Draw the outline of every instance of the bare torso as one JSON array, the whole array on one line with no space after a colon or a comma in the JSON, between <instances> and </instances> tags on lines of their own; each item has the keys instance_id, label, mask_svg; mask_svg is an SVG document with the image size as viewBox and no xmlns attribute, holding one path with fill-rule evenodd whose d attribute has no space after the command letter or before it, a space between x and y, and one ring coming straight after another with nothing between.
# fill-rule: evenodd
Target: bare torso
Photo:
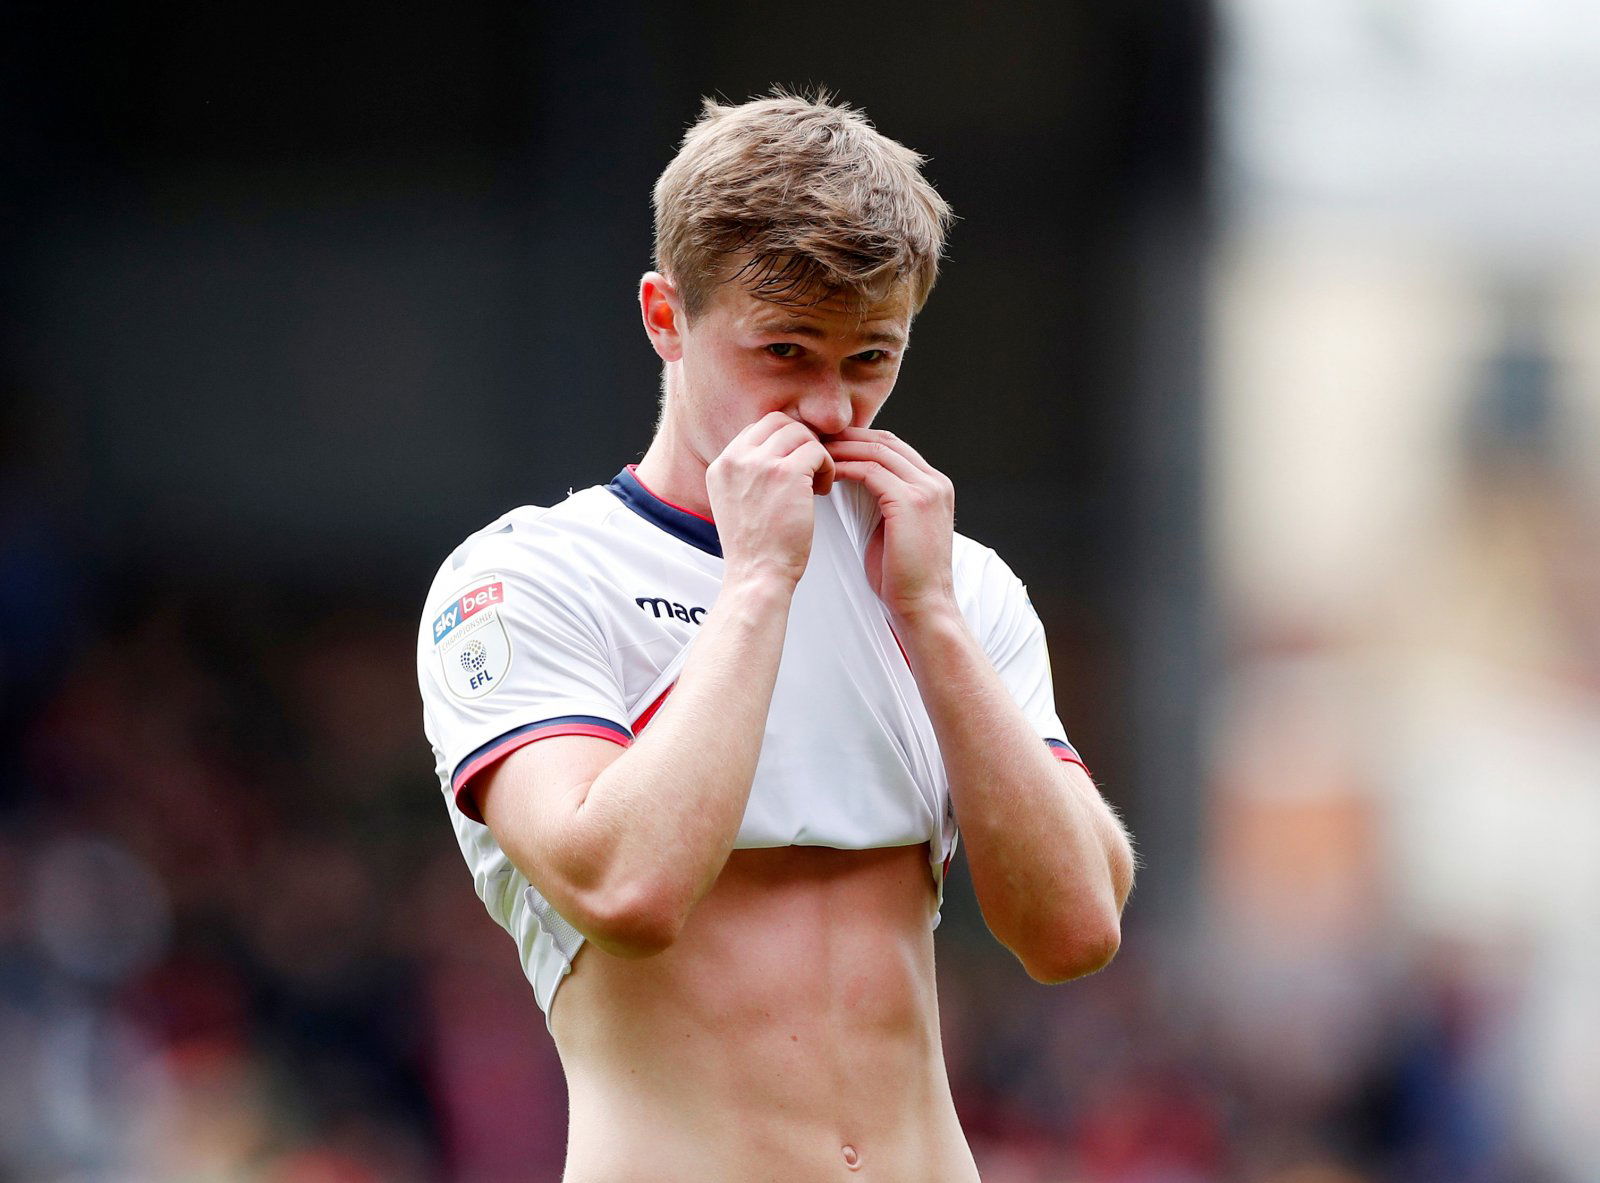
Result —
<instances>
[{"instance_id":1,"label":"bare torso","mask_svg":"<svg viewBox=\"0 0 1600 1183\"><path fill-rule=\"evenodd\" d=\"M566 1183L781 1181L864 1180L972 1181L979 1178L952 1104L939 1033L931 923L935 899L924 845L860 851L807 847L735 851L670 948L655 957L627 961L586 945L554 1000L550 1022L568 1081L571 1111Z\"/></svg>"}]
</instances>

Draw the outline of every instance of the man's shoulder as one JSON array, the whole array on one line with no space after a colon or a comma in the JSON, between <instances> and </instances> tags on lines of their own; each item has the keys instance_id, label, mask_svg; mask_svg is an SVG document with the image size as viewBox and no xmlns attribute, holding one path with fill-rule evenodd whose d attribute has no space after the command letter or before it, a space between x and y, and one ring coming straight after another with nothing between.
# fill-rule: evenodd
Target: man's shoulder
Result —
<instances>
[{"instance_id":1,"label":"man's shoulder","mask_svg":"<svg viewBox=\"0 0 1600 1183\"><path fill-rule=\"evenodd\" d=\"M485 564L496 565L560 550L575 538L603 528L621 505L602 486L597 485L570 492L566 498L550 506L524 505L508 511L469 535L451 551L439 568L440 575L448 580L453 572L470 571Z\"/></svg>"},{"instance_id":2,"label":"man's shoulder","mask_svg":"<svg viewBox=\"0 0 1600 1183\"><path fill-rule=\"evenodd\" d=\"M563 586L592 562L597 549L585 542L603 534L620 504L600 484L571 492L566 498L550 506L526 505L510 510L467 536L440 564L428 589L426 613L433 613L439 601L465 594L478 584L500 577Z\"/></svg>"},{"instance_id":3,"label":"man's shoulder","mask_svg":"<svg viewBox=\"0 0 1600 1183\"><path fill-rule=\"evenodd\" d=\"M970 623L981 629L987 627L983 622L1008 618L1024 605L1031 614L1032 606L1025 585L1008 563L992 548L958 532L953 539L953 572L958 600Z\"/></svg>"},{"instance_id":4,"label":"man's shoulder","mask_svg":"<svg viewBox=\"0 0 1600 1183\"><path fill-rule=\"evenodd\" d=\"M953 536L952 553L953 564L958 581L966 578L980 581L996 569L1010 573L1010 568L994 549L965 534L956 531Z\"/></svg>"}]
</instances>

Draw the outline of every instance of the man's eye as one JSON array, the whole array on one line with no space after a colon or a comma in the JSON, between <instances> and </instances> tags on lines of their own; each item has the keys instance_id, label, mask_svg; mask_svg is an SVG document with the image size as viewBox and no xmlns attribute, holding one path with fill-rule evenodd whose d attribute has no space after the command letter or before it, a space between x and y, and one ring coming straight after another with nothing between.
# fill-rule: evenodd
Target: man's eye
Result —
<instances>
[{"instance_id":1,"label":"man's eye","mask_svg":"<svg viewBox=\"0 0 1600 1183\"><path fill-rule=\"evenodd\" d=\"M800 347L794 343L774 343L765 347L767 352L778 358L792 358L799 355Z\"/></svg>"},{"instance_id":2,"label":"man's eye","mask_svg":"<svg viewBox=\"0 0 1600 1183\"><path fill-rule=\"evenodd\" d=\"M886 349L871 349L855 355L853 360L867 364L874 364L886 360L889 354Z\"/></svg>"}]
</instances>

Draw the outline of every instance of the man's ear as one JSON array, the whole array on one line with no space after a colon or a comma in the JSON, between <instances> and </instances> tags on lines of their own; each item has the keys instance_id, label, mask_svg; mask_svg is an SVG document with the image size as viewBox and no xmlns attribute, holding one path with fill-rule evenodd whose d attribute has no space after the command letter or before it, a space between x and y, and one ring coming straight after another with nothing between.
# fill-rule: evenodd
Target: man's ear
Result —
<instances>
[{"instance_id":1,"label":"man's ear","mask_svg":"<svg viewBox=\"0 0 1600 1183\"><path fill-rule=\"evenodd\" d=\"M687 323L681 298L676 288L667 277L658 272L651 271L644 274L640 282L639 297L641 314L645 330L655 351L665 363L680 360L683 350L682 335Z\"/></svg>"}]
</instances>

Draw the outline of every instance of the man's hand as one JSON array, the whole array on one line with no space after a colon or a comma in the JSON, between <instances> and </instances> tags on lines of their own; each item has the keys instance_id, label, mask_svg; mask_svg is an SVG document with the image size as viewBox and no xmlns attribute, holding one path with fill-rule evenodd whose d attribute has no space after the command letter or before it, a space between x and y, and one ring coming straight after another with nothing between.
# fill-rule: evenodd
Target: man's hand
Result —
<instances>
[{"instance_id":1,"label":"man's hand","mask_svg":"<svg viewBox=\"0 0 1600 1183\"><path fill-rule=\"evenodd\" d=\"M835 476L835 462L810 428L777 410L739 432L706 471L707 489L729 577L775 574L795 584L806 569L814 526L813 496L829 492Z\"/></svg>"},{"instance_id":2,"label":"man's hand","mask_svg":"<svg viewBox=\"0 0 1600 1183\"><path fill-rule=\"evenodd\" d=\"M966 851L971 880L987 926L1037 981L1055 983L1095 971L1110 961L1120 942L1120 916L1134 877L1132 849L1124 829L1083 769L1061 765L1040 738L960 613L953 590L953 484L905 443L886 431L850 428L827 442L837 477L860 481L877 499L885 521L867 547L867 577L896 620L896 632L936 733Z\"/></svg>"},{"instance_id":3,"label":"man's hand","mask_svg":"<svg viewBox=\"0 0 1600 1183\"><path fill-rule=\"evenodd\" d=\"M876 497L883 517L882 525L869 542L866 559L868 576L875 591L898 620L911 621L930 612L947 613L956 609L952 569L954 490L952 482L926 462L915 449L886 430L848 427L827 443L837 477L859 481Z\"/></svg>"}]
</instances>

